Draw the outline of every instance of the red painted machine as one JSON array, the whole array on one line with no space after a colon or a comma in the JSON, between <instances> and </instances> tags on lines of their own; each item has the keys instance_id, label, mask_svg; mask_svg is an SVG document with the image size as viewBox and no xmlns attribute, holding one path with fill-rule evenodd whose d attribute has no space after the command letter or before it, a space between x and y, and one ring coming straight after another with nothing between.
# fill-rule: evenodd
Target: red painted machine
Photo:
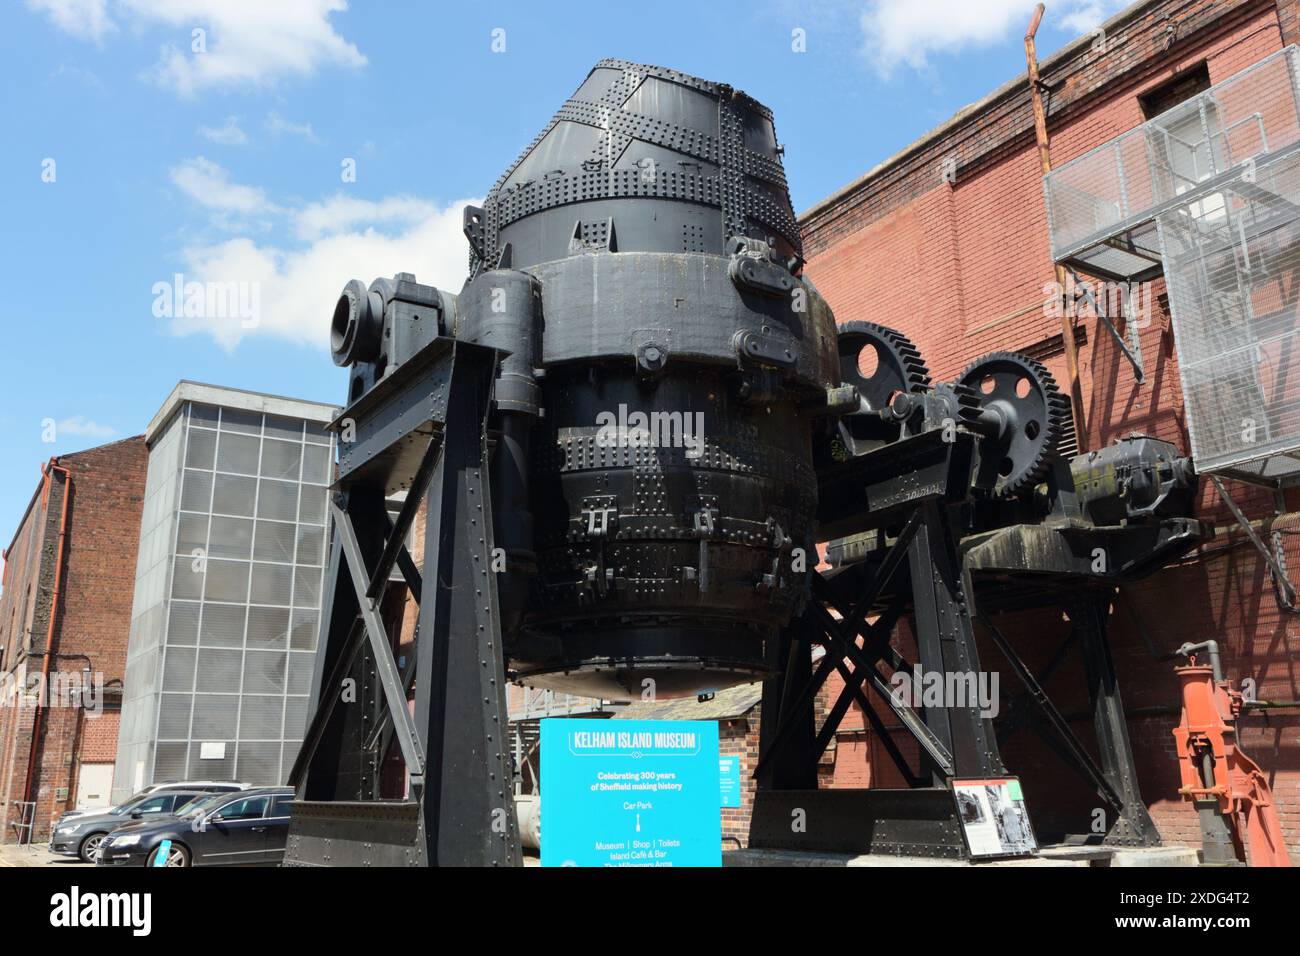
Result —
<instances>
[{"instance_id":1,"label":"red painted machine","mask_svg":"<svg viewBox=\"0 0 1300 956\"><path fill-rule=\"evenodd\" d=\"M1215 641L1181 647L1177 653L1191 662L1175 669L1182 689L1182 721L1173 732L1180 757L1181 794L1195 804L1201 816L1205 863L1210 864L1245 863L1247 847L1251 866L1290 866L1271 790L1263 771L1238 747L1236 723L1243 709L1243 696L1222 676ZM1197 664L1196 657L1201 650L1207 651L1210 664Z\"/></svg>"}]
</instances>

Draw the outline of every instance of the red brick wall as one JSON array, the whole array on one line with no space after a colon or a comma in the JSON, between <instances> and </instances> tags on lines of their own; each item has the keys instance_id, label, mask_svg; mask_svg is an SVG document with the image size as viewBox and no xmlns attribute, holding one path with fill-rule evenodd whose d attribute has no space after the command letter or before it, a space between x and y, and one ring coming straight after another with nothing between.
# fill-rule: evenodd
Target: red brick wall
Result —
<instances>
[{"instance_id":1,"label":"red brick wall","mask_svg":"<svg viewBox=\"0 0 1300 956\"><path fill-rule=\"evenodd\" d=\"M736 808L721 808L723 846L724 851L747 847L755 783L752 775L758 759L760 707L755 707L747 715L731 720L719 721L719 756L739 756L741 806Z\"/></svg>"},{"instance_id":2,"label":"red brick wall","mask_svg":"<svg viewBox=\"0 0 1300 956\"><path fill-rule=\"evenodd\" d=\"M15 540L6 567L6 592L0 603L2 610L21 594L26 581L37 581L27 627L0 621L0 634L6 646L6 675L40 674L51 607L56 607L50 673L76 676L89 666L94 681L103 683L102 712L97 717L52 696L40 713L41 728L33 782L37 841L48 837L50 820L75 802L78 770L82 762L110 762L115 758L119 700L129 633L147 454L143 437L139 436L55 459L69 474L53 471L48 496L39 494ZM23 800L35 710L30 706L7 707L0 717L0 823L5 841L15 841L13 801ZM57 604L54 587L63 494L69 494ZM23 544L33 535L40 535L41 545L32 551ZM19 652L29 640L32 653Z\"/></svg>"},{"instance_id":3,"label":"red brick wall","mask_svg":"<svg viewBox=\"0 0 1300 956\"><path fill-rule=\"evenodd\" d=\"M1046 349L1048 369L1065 382L1059 320L1044 308L1054 279L1027 85L1018 83L952 122L939 133L801 217L810 276L842 321L865 319L899 328L918 344L936 381L952 379L970 360L996 349ZM1204 61L1216 83L1300 38L1300 3L1257 0L1149 3L1111 31L1104 52L1083 44L1044 62L1053 161L1058 165L1143 122L1139 96ZM1255 680L1260 699L1300 700L1300 678L1293 663L1300 646L1300 620L1278 613L1263 562L1237 532L1206 481L1199 516L1226 527L1197 557L1127 589L1139 616L1163 652L1189 640L1219 639L1229 678ZM1141 387L1108 334L1088 318L1080 359L1089 446L1098 447L1135 430L1186 445L1182 398L1168 315L1156 284L1154 320L1139 333L1147 380ZM1196 816L1176 794L1178 773L1170 731L1177 722L1178 691L1171 665L1153 662L1123 610L1112 617L1112 640L1145 798L1167 841L1199 843ZM1002 752L1009 768L1022 775L1039 828L1086 829L1096 796L1024 729L1010 739ZM1300 861L1300 758L1295 737L1300 718L1295 709L1244 718L1240 742L1268 773L1280 806L1288 845ZM853 709L835 746L834 786L898 786L901 778ZM1001 618L999 624L1032 668L1043 663L1066 633L1059 613L1038 612ZM1093 745L1081 665L1076 659L1055 674L1047 688L1082 739ZM1234 487L1239 503L1256 519L1272 514L1266 495ZM941 162L956 160L956 182L941 180ZM994 651L980 642L985 668L1001 666ZM1017 691L1012 674L1003 673L1005 691ZM1279 525L1293 528L1300 516L1286 516ZM1289 563L1300 568L1300 550Z\"/></svg>"}]
</instances>

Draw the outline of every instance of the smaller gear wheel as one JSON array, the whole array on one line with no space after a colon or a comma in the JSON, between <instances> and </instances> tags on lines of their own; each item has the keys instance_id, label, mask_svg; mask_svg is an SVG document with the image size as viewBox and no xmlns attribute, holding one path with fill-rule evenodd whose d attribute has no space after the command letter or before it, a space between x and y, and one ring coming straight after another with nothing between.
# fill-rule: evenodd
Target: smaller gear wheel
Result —
<instances>
[{"instance_id":1,"label":"smaller gear wheel","mask_svg":"<svg viewBox=\"0 0 1300 956\"><path fill-rule=\"evenodd\" d=\"M837 337L841 383L856 387L860 400L860 410L841 419L840 440L850 454L856 456L882 442L896 440L899 430L898 422L879 417L896 394L922 391L930 387L930 376L918 349L907 337L893 329L865 321L852 321L840 326Z\"/></svg>"},{"instance_id":2,"label":"smaller gear wheel","mask_svg":"<svg viewBox=\"0 0 1300 956\"><path fill-rule=\"evenodd\" d=\"M959 376L957 384L971 389L979 397L982 410L996 414L1002 420L999 433L981 440L981 471L992 467L997 477L986 475L998 494L1015 495L1034 487L1045 477L1053 460L1073 433L1069 403L1046 368L1034 359L1018 353L995 352L975 360Z\"/></svg>"}]
</instances>

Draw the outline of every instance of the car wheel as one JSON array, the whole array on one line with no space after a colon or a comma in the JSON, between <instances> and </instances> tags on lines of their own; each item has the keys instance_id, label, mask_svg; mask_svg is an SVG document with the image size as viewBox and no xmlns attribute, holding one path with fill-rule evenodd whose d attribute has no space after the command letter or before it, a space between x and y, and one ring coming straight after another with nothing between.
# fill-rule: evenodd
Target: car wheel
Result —
<instances>
[{"instance_id":1,"label":"car wheel","mask_svg":"<svg viewBox=\"0 0 1300 956\"><path fill-rule=\"evenodd\" d=\"M182 845L172 842L168 848L166 858L162 865L168 867L187 867L191 865L191 858L188 849ZM158 866L157 857L162 848L158 846L148 857L145 866Z\"/></svg>"},{"instance_id":2,"label":"car wheel","mask_svg":"<svg viewBox=\"0 0 1300 956\"><path fill-rule=\"evenodd\" d=\"M94 864L96 851L108 834L102 833L93 833L84 838L81 843L78 850L78 854L83 862Z\"/></svg>"}]
</instances>

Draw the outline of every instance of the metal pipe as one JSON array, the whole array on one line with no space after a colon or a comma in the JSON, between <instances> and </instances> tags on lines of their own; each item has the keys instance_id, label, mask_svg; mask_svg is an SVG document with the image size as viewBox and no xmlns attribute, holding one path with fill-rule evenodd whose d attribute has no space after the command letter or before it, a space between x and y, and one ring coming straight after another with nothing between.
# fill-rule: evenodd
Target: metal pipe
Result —
<instances>
[{"instance_id":1,"label":"metal pipe","mask_svg":"<svg viewBox=\"0 0 1300 956\"><path fill-rule=\"evenodd\" d=\"M1067 274L1064 266L1058 263L1055 267L1056 283L1062 294L1061 328L1076 435L1077 451L1082 452L1088 450L1085 412L1080 380L1072 307L1066 307ZM1028 75L1036 138L1041 170L1044 176L1051 171L1050 142L1047 130L1047 119L1041 92L1041 83L1036 52L1035 37L1045 10L1044 3L1038 3L1024 38Z\"/></svg>"},{"instance_id":2,"label":"metal pipe","mask_svg":"<svg viewBox=\"0 0 1300 956\"><path fill-rule=\"evenodd\" d=\"M57 546L54 578L47 631L43 653L41 684L34 716L28 761L23 792L23 802L30 802L36 761L41 734L41 722L46 708L43 702L47 694L50 665L53 655L53 641L62 588L63 560L72 481L70 470L57 464L58 458L51 458L48 466L41 468L46 482L42 502L48 504L48 495L53 482L53 473L57 471L64 475L64 486ZM34 830L29 832L30 843Z\"/></svg>"},{"instance_id":3,"label":"metal pipe","mask_svg":"<svg viewBox=\"0 0 1300 956\"><path fill-rule=\"evenodd\" d=\"M1185 643L1174 651L1159 659L1169 660L1181 657L1188 657L1201 651L1206 651L1212 671L1213 677L1216 682L1224 680L1224 676L1221 661L1219 646L1216 640L1207 640L1199 643Z\"/></svg>"}]
</instances>

